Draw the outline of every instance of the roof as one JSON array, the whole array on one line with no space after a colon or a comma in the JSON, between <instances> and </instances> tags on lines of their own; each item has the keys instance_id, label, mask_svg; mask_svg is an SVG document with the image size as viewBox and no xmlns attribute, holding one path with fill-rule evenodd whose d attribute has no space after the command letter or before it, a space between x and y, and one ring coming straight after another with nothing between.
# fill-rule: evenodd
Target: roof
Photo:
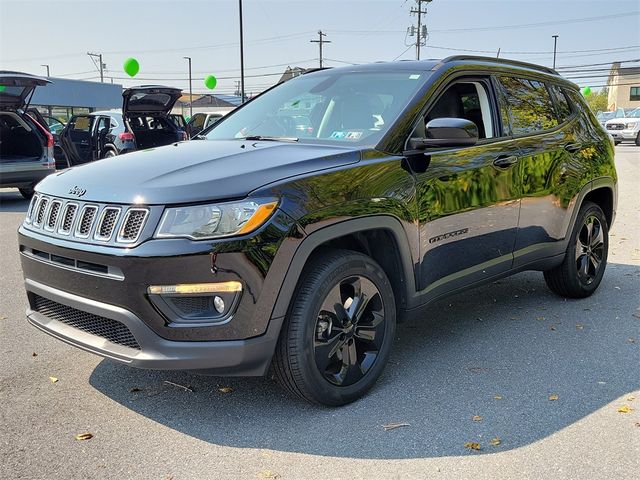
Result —
<instances>
[{"instance_id":1,"label":"roof","mask_svg":"<svg viewBox=\"0 0 640 480\"><path fill-rule=\"evenodd\" d=\"M193 101L192 104L193 107L233 107L237 106L214 95L203 95Z\"/></svg>"},{"instance_id":2,"label":"roof","mask_svg":"<svg viewBox=\"0 0 640 480\"><path fill-rule=\"evenodd\" d=\"M297 76L304 74L307 70L301 67L293 67L288 66L278 82L279 83L285 82Z\"/></svg>"}]
</instances>

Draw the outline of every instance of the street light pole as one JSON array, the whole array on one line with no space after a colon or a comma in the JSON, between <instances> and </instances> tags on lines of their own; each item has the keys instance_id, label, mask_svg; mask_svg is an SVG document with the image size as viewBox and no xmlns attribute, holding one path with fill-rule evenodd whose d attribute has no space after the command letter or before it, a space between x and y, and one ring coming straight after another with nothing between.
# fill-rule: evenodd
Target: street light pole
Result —
<instances>
[{"instance_id":1,"label":"street light pole","mask_svg":"<svg viewBox=\"0 0 640 480\"><path fill-rule=\"evenodd\" d=\"M182 58L188 60L189 82L189 96L190 100L189 104L190 108L190 119L193 115L192 104L193 100L192 93L192 58L186 56Z\"/></svg>"},{"instance_id":2,"label":"street light pole","mask_svg":"<svg viewBox=\"0 0 640 480\"><path fill-rule=\"evenodd\" d=\"M40 66L46 67L47 73L47 77L50 77L50 66L47 64L43 64Z\"/></svg>"},{"instance_id":3,"label":"street light pole","mask_svg":"<svg viewBox=\"0 0 640 480\"><path fill-rule=\"evenodd\" d=\"M240 58L241 80L241 103L244 103L245 99L245 89L244 66L243 43L243 19L242 0L239 0L239 9L240 43Z\"/></svg>"},{"instance_id":4,"label":"street light pole","mask_svg":"<svg viewBox=\"0 0 640 480\"><path fill-rule=\"evenodd\" d=\"M554 43L553 62L553 67L555 70L556 66L556 61L557 43L558 35L554 35L552 36L554 39Z\"/></svg>"}]
</instances>

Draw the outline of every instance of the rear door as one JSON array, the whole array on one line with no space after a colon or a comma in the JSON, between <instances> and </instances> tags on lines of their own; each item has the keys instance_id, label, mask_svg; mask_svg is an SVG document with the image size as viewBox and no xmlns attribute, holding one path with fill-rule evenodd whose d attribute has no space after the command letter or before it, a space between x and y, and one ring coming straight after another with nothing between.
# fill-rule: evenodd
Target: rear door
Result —
<instances>
[{"instance_id":1,"label":"rear door","mask_svg":"<svg viewBox=\"0 0 640 480\"><path fill-rule=\"evenodd\" d=\"M161 86L142 86L126 89L123 93L123 114L128 117L131 116L154 116L156 115L167 116L170 112L181 95L182 91L176 88Z\"/></svg>"},{"instance_id":2,"label":"rear door","mask_svg":"<svg viewBox=\"0 0 640 480\"><path fill-rule=\"evenodd\" d=\"M72 117L60 135L61 143L70 165L76 165L91 162L94 158L94 148L96 144L93 134L96 117L89 115L77 115Z\"/></svg>"}]
</instances>

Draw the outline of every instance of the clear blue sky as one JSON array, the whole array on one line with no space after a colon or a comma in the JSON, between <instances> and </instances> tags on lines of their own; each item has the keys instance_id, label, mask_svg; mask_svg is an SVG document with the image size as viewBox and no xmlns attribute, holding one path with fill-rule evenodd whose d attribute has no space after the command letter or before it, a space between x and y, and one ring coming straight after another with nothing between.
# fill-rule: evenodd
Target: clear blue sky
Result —
<instances>
[{"instance_id":1,"label":"clear blue sky","mask_svg":"<svg viewBox=\"0 0 640 480\"><path fill-rule=\"evenodd\" d=\"M238 0L118 0L102 1L96 0L64 1L0 0L0 68L42 74L46 71L40 64L50 64L52 76L87 79L98 75L86 51L103 52L108 76L127 86L143 83L162 83L187 89L187 63L183 56L193 57L194 92L206 91L201 79L209 73L220 78L216 92L231 93L239 74ZM519 0L434 0L428 6L427 23L430 33L422 58L441 58L462 49L496 51L501 48L502 56L549 65L552 61L553 35L559 34L557 64L561 66L589 64L640 58L640 0L565 0L543 1ZM415 50L405 46L405 29L416 19L408 13L415 0L289 0L244 0L245 62L247 75L270 75L247 78L247 91L258 91L273 83L286 66L317 66L318 47L308 41L316 37L318 28L325 31L332 42L324 47L328 66L415 57ZM122 63L129 55L138 59L142 68L135 80L123 80ZM606 82L604 78L576 79L577 84L597 86ZM585 52L579 50L614 49L619 47L634 47L625 50ZM522 26L559 21L555 24ZM574 21L596 17L593 21Z\"/></svg>"}]
</instances>

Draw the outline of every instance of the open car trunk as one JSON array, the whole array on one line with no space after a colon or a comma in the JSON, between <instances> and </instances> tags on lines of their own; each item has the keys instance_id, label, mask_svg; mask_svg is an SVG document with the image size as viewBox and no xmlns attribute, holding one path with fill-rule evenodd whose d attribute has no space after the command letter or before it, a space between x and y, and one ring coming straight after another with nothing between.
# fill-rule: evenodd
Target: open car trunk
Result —
<instances>
[{"instance_id":1,"label":"open car trunk","mask_svg":"<svg viewBox=\"0 0 640 480\"><path fill-rule=\"evenodd\" d=\"M136 144L138 149L148 149L171 144L182 139L176 127L168 118L144 116L134 116L128 118L128 122L131 129L135 136Z\"/></svg>"},{"instance_id":2,"label":"open car trunk","mask_svg":"<svg viewBox=\"0 0 640 480\"><path fill-rule=\"evenodd\" d=\"M3 163L33 161L41 159L44 154L44 141L36 130L36 127L30 125L16 113L10 112L0 111L0 159Z\"/></svg>"}]
</instances>

